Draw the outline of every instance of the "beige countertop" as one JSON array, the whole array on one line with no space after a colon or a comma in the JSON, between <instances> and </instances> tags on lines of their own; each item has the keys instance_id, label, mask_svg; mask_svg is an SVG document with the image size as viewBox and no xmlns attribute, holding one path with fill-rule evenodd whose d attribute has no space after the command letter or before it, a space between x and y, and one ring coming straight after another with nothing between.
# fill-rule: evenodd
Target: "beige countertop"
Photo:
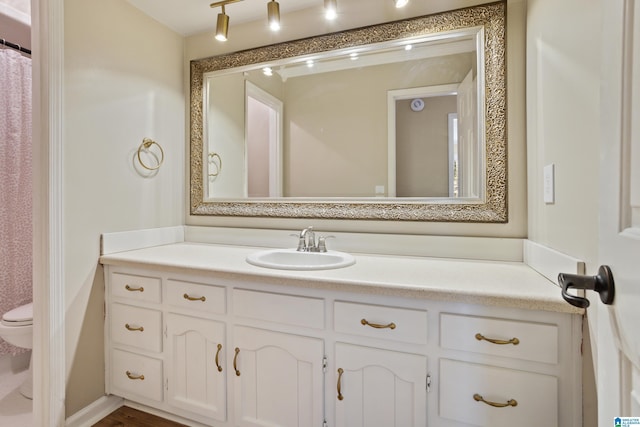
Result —
<instances>
[{"instance_id":1,"label":"beige countertop","mask_svg":"<svg viewBox=\"0 0 640 427\"><path fill-rule=\"evenodd\" d=\"M259 283L405 297L569 313L583 314L583 310L572 306L563 300L559 287L523 263L401 256L354 254L356 261L354 265L339 269L311 271L279 270L254 266L245 261L246 256L263 248L192 243L178 243L104 255L99 259L102 264L188 273L209 274L213 277L246 280Z\"/></svg>"}]
</instances>

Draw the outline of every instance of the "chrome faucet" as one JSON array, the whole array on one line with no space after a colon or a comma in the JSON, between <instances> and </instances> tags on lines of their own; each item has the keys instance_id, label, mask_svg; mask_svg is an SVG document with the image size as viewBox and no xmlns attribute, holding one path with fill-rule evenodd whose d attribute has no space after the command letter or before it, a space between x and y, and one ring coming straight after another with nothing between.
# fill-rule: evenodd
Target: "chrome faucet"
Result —
<instances>
[{"instance_id":1,"label":"chrome faucet","mask_svg":"<svg viewBox=\"0 0 640 427\"><path fill-rule=\"evenodd\" d=\"M315 240L315 234L311 225L301 231L299 237L299 241L297 251L308 252L318 252L318 247Z\"/></svg>"},{"instance_id":2,"label":"chrome faucet","mask_svg":"<svg viewBox=\"0 0 640 427\"><path fill-rule=\"evenodd\" d=\"M298 241L297 251L302 252L327 252L326 242L326 238L332 238L335 236L319 236L316 242L315 233L312 226L309 226L301 231L299 235L293 234L293 236L297 236L299 240Z\"/></svg>"}]
</instances>

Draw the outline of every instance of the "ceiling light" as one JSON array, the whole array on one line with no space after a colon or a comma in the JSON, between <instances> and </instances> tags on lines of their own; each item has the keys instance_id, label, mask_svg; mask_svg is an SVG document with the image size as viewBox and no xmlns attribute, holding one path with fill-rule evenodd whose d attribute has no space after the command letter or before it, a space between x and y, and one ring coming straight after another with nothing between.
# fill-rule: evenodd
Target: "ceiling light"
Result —
<instances>
[{"instance_id":1,"label":"ceiling light","mask_svg":"<svg viewBox=\"0 0 640 427\"><path fill-rule=\"evenodd\" d=\"M405 6L409 3L409 0L393 0L396 8L401 8Z\"/></svg>"},{"instance_id":2,"label":"ceiling light","mask_svg":"<svg viewBox=\"0 0 640 427\"><path fill-rule=\"evenodd\" d=\"M271 30L276 31L280 30L280 19L279 4L276 0L272 0L268 2L268 20Z\"/></svg>"},{"instance_id":3,"label":"ceiling light","mask_svg":"<svg viewBox=\"0 0 640 427\"><path fill-rule=\"evenodd\" d=\"M337 0L324 0L324 2L325 16L327 20L332 20L336 19L337 15Z\"/></svg>"},{"instance_id":4,"label":"ceiling light","mask_svg":"<svg viewBox=\"0 0 640 427\"><path fill-rule=\"evenodd\" d=\"M306 63L307 67L312 68L314 65L314 61L310 59L306 61Z\"/></svg>"},{"instance_id":5,"label":"ceiling light","mask_svg":"<svg viewBox=\"0 0 640 427\"><path fill-rule=\"evenodd\" d=\"M273 70L269 67L264 67L263 70L263 74L266 76L272 76L273 74Z\"/></svg>"},{"instance_id":6,"label":"ceiling light","mask_svg":"<svg viewBox=\"0 0 640 427\"><path fill-rule=\"evenodd\" d=\"M238 2L243 0L224 0L210 4L210 8L221 7L221 13L217 14L217 18L216 31L215 38L220 41L225 41L227 40L229 24L229 16L225 12L225 5L232 3Z\"/></svg>"},{"instance_id":7,"label":"ceiling light","mask_svg":"<svg viewBox=\"0 0 640 427\"><path fill-rule=\"evenodd\" d=\"M406 44L404 48L407 52L408 51L412 50L413 46L410 44L407 44L407 46Z\"/></svg>"}]
</instances>

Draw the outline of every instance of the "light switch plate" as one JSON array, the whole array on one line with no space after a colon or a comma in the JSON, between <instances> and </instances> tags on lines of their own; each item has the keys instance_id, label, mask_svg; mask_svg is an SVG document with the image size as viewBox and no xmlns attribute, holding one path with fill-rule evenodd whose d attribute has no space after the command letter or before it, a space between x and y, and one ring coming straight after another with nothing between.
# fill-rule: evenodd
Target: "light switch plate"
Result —
<instances>
[{"instance_id":1,"label":"light switch plate","mask_svg":"<svg viewBox=\"0 0 640 427\"><path fill-rule=\"evenodd\" d=\"M544 167L543 172L543 178L544 182L543 187L543 196L545 204L551 204L555 203L555 167L553 163Z\"/></svg>"}]
</instances>

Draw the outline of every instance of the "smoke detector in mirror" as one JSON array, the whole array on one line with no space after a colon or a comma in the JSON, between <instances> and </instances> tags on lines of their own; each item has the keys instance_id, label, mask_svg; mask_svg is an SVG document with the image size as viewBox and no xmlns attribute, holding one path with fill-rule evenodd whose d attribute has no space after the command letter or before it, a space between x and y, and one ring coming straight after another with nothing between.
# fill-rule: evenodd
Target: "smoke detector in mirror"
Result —
<instances>
[{"instance_id":1,"label":"smoke detector in mirror","mask_svg":"<svg viewBox=\"0 0 640 427\"><path fill-rule=\"evenodd\" d=\"M423 99L419 98L418 98L411 100L410 106L413 112L419 112L423 110L425 105Z\"/></svg>"}]
</instances>

